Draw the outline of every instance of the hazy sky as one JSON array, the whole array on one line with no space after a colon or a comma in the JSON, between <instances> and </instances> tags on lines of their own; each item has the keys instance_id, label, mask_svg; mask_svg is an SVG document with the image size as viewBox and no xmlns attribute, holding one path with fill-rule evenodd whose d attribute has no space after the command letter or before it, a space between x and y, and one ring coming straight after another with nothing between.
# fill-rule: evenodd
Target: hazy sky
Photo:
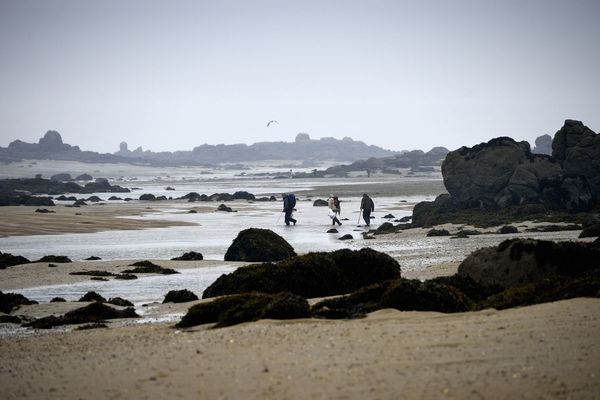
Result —
<instances>
[{"instance_id":1,"label":"hazy sky","mask_svg":"<svg viewBox=\"0 0 600 400\"><path fill-rule=\"evenodd\" d=\"M309 133L312 138L347 136L394 150L472 145L503 135L532 142L538 135L556 133L566 118L579 119L596 132L600 131L600 0L350 1L266 1L48 0L0 0L0 147L17 138L34 143L49 129L60 131L64 141L87 150L114 152L121 141L150 150L188 150L200 144L293 140L298 131ZM279 125L265 126L270 119L279 120Z\"/></svg>"}]
</instances>

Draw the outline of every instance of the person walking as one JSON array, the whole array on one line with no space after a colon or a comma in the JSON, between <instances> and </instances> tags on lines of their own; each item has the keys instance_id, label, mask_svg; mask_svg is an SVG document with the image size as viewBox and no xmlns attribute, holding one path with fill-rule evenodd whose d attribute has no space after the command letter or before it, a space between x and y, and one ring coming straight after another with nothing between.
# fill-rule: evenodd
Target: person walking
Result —
<instances>
[{"instance_id":1,"label":"person walking","mask_svg":"<svg viewBox=\"0 0 600 400\"><path fill-rule=\"evenodd\" d=\"M374 210L374 203L372 199L365 193L362 198L360 208L361 209L363 218L366 224L366 226L370 226L370 222L371 214Z\"/></svg>"},{"instance_id":2,"label":"person walking","mask_svg":"<svg viewBox=\"0 0 600 400\"><path fill-rule=\"evenodd\" d=\"M338 197L333 195L334 194L330 194L330 196L328 200L329 214L329 215L332 220L332 225L335 225L337 223L340 227L342 224L336 216L341 215L341 208L340 203Z\"/></svg>"},{"instance_id":3,"label":"person walking","mask_svg":"<svg viewBox=\"0 0 600 400\"><path fill-rule=\"evenodd\" d=\"M292 216L293 211L296 204L296 199L294 193L285 193L282 195L283 201L283 211L281 211L285 213L285 224L289 226L291 221L295 226L297 221Z\"/></svg>"}]
</instances>

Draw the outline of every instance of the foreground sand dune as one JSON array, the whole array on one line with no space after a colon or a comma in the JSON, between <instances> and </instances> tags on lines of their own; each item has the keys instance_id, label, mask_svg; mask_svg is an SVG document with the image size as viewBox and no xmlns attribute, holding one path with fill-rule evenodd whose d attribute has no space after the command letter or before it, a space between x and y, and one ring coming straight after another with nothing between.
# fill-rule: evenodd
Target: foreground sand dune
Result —
<instances>
[{"instance_id":1,"label":"foreground sand dune","mask_svg":"<svg viewBox=\"0 0 600 400\"><path fill-rule=\"evenodd\" d=\"M366 398L395 399L447 398L462 399L595 399L600 391L598 372L600 368L600 300L581 298L502 311L486 310L479 312L452 314L382 310L360 320L344 321L317 320L277 321L268 320L215 330L200 327L185 332L163 324L118 327L66 333L45 333L22 337L4 338L0 343L0 397L4 399L22 398L103 399L163 398L236 399L268 398L277 399L362 399Z\"/></svg>"}]
</instances>

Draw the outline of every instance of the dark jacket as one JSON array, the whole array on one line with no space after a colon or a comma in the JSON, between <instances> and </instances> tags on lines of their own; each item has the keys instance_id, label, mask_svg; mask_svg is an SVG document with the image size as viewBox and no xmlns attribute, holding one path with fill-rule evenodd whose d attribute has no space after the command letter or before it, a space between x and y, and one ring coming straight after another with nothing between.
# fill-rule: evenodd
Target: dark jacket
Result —
<instances>
[{"instance_id":1,"label":"dark jacket","mask_svg":"<svg viewBox=\"0 0 600 400\"><path fill-rule=\"evenodd\" d=\"M374 211L374 203L372 199L368 196L362 198L360 208L363 210L368 210L372 212Z\"/></svg>"}]
</instances>

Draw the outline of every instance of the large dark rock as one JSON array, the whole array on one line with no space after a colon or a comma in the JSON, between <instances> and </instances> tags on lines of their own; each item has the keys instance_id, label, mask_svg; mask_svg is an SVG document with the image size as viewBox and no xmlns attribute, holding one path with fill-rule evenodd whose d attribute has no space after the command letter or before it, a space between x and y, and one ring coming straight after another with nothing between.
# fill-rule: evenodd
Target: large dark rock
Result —
<instances>
[{"instance_id":1,"label":"large dark rock","mask_svg":"<svg viewBox=\"0 0 600 400\"><path fill-rule=\"evenodd\" d=\"M226 252L224 259L226 261L278 261L296 255L294 249L287 241L277 234L270 230L254 228L250 228L240 232Z\"/></svg>"},{"instance_id":2,"label":"large dark rock","mask_svg":"<svg viewBox=\"0 0 600 400\"><path fill-rule=\"evenodd\" d=\"M248 200L255 200L255 195L246 191L237 191L232 195L232 199L235 200L239 199Z\"/></svg>"},{"instance_id":3,"label":"large dark rock","mask_svg":"<svg viewBox=\"0 0 600 400\"><path fill-rule=\"evenodd\" d=\"M552 144L553 152L553 156L562 164L563 172L566 177L584 177L586 182L590 189L591 195L595 204L600 204L600 134L597 134L581 122L572 120L566 120L564 126L556 133Z\"/></svg>"},{"instance_id":4,"label":"large dark rock","mask_svg":"<svg viewBox=\"0 0 600 400\"><path fill-rule=\"evenodd\" d=\"M536 202L540 200L540 183L542 179L559 176L561 172L561 167L559 163L549 157L532 155L527 142L517 142L507 137L500 137L470 148L464 147L449 153L442 164L442 172L444 179L444 183L454 202L463 203L472 203L476 202L484 206L495 205L500 207L531 202Z\"/></svg>"},{"instance_id":5,"label":"large dark rock","mask_svg":"<svg viewBox=\"0 0 600 400\"><path fill-rule=\"evenodd\" d=\"M49 329L55 326L63 325L101 322L107 319L128 318L136 318L140 316L135 313L134 308L130 307L123 310L119 310L105 304L98 302L94 302L84 307L68 312L62 316L51 316L38 319L25 325L26 326L38 329Z\"/></svg>"},{"instance_id":6,"label":"large dark rock","mask_svg":"<svg viewBox=\"0 0 600 400\"><path fill-rule=\"evenodd\" d=\"M328 202L325 200L321 199L317 199L313 202L313 206L316 207L326 207L328 206Z\"/></svg>"},{"instance_id":7,"label":"large dark rock","mask_svg":"<svg viewBox=\"0 0 600 400\"><path fill-rule=\"evenodd\" d=\"M100 302L102 303L106 302L106 298L105 298L99 294L93 291L89 291L77 301L80 302Z\"/></svg>"},{"instance_id":8,"label":"large dark rock","mask_svg":"<svg viewBox=\"0 0 600 400\"><path fill-rule=\"evenodd\" d=\"M209 323L216 323L215 327L223 327L245 322L268 318L273 319L290 319L305 318L310 316L310 308L306 299L293 293L286 292L275 294L258 293L254 292L227 296L208 302L197 304L191 307L187 313L177 325L179 327L186 327Z\"/></svg>"},{"instance_id":9,"label":"large dark rock","mask_svg":"<svg viewBox=\"0 0 600 400\"><path fill-rule=\"evenodd\" d=\"M165 268L146 260L142 261L136 262L130 265L135 267L135 268L122 271L122 274L127 275L127 274L146 273L153 273L166 275L169 274L178 274L179 272L173 269L169 268Z\"/></svg>"},{"instance_id":10,"label":"large dark rock","mask_svg":"<svg viewBox=\"0 0 600 400\"><path fill-rule=\"evenodd\" d=\"M24 296L20 294L14 293L4 293L0 290L0 312L6 313L10 313L13 308L19 305L23 305L38 304L36 301L30 300Z\"/></svg>"},{"instance_id":11,"label":"large dark rock","mask_svg":"<svg viewBox=\"0 0 600 400\"><path fill-rule=\"evenodd\" d=\"M462 276L467 276L485 286L499 286L505 288L520 286L534 282L553 275L575 275L589 269L600 267L600 249L586 243L574 242L556 242L528 239L511 239L502 242L498 246L485 248L477 250L470 255L459 265L458 274Z\"/></svg>"},{"instance_id":12,"label":"large dark rock","mask_svg":"<svg viewBox=\"0 0 600 400\"><path fill-rule=\"evenodd\" d=\"M66 256L47 255L34 262L39 262L58 263L69 263L73 262Z\"/></svg>"},{"instance_id":13,"label":"large dark rock","mask_svg":"<svg viewBox=\"0 0 600 400\"><path fill-rule=\"evenodd\" d=\"M7 267L13 266L17 265L30 263L30 262L27 258L20 256L15 256L9 253L4 253L0 252L0 269L4 269Z\"/></svg>"},{"instance_id":14,"label":"large dark rock","mask_svg":"<svg viewBox=\"0 0 600 400\"><path fill-rule=\"evenodd\" d=\"M173 290L168 292L163 300L163 304L171 302L176 303L188 302L198 300L197 295L186 289L181 290Z\"/></svg>"},{"instance_id":15,"label":"large dark rock","mask_svg":"<svg viewBox=\"0 0 600 400\"><path fill-rule=\"evenodd\" d=\"M203 260L203 256L201 253L193 251L192 251L184 253L182 256L172 258L172 260L183 261L196 261Z\"/></svg>"},{"instance_id":16,"label":"large dark rock","mask_svg":"<svg viewBox=\"0 0 600 400\"><path fill-rule=\"evenodd\" d=\"M288 258L277 263L267 263L244 266L229 274L225 274L220 277L204 291L203 298L215 297L220 295L242 293L254 291L270 293L277 293L283 291L289 291L305 297L317 297L348 293L361 287L386 280L400 278L400 266L391 256L367 248L356 251L345 249L327 253L321 252Z\"/></svg>"}]
</instances>

